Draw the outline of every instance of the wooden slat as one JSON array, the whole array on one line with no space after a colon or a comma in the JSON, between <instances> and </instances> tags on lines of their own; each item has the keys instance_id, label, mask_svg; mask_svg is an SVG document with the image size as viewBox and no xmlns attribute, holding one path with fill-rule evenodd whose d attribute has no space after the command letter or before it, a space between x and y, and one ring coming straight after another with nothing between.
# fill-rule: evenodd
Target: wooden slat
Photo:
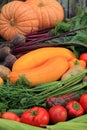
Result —
<instances>
[{"instance_id":1,"label":"wooden slat","mask_svg":"<svg viewBox=\"0 0 87 130\"><path fill-rule=\"evenodd\" d=\"M76 11L76 7L78 6L82 7L86 7L87 5L87 0L58 0L62 5L65 11L65 17L71 17L75 15Z\"/></svg>"}]
</instances>

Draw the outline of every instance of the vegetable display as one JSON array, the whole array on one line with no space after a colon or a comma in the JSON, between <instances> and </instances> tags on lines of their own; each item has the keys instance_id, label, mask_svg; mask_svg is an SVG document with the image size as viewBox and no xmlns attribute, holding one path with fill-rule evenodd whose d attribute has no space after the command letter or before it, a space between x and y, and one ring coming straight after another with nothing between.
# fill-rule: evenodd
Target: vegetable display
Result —
<instances>
[{"instance_id":1,"label":"vegetable display","mask_svg":"<svg viewBox=\"0 0 87 130\"><path fill-rule=\"evenodd\" d=\"M2 2L1 6L0 19L0 82L0 130L17 130L15 129L24 130L85 130L87 127L87 64L87 59L86 55L87 51L87 8L79 8L75 17L69 18L64 18L64 10L61 4L56 0L12 0L8 0Z\"/></svg>"}]
</instances>

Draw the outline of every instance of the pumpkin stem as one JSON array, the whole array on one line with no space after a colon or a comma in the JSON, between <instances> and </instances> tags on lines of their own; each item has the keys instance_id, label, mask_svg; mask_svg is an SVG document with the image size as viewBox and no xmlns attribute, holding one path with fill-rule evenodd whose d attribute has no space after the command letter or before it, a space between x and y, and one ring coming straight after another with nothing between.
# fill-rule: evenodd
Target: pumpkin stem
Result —
<instances>
[{"instance_id":1,"label":"pumpkin stem","mask_svg":"<svg viewBox=\"0 0 87 130\"><path fill-rule=\"evenodd\" d=\"M44 5L41 1L38 5L38 7L43 7Z\"/></svg>"},{"instance_id":2,"label":"pumpkin stem","mask_svg":"<svg viewBox=\"0 0 87 130\"><path fill-rule=\"evenodd\" d=\"M10 21L10 25L13 26L14 26L14 21L13 17Z\"/></svg>"}]
</instances>

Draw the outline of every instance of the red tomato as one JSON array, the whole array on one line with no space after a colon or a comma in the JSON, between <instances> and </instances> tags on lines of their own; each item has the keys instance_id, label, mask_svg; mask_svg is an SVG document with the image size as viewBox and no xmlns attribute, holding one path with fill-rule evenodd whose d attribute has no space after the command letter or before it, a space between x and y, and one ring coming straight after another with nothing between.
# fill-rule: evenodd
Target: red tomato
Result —
<instances>
[{"instance_id":1,"label":"red tomato","mask_svg":"<svg viewBox=\"0 0 87 130\"><path fill-rule=\"evenodd\" d=\"M85 94L83 94L80 98L80 102L79 100L80 103L84 109L87 114L87 93Z\"/></svg>"},{"instance_id":2,"label":"red tomato","mask_svg":"<svg viewBox=\"0 0 87 130\"><path fill-rule=\"evenodd\" d=\"M80 103L77 101L74 100L69 102L66 104L66 107L69 117L73 117L71 118L76 117L83 115L84 114L84 110Z\"/></svg>"},{"instance_id":3,"label":"red tomato","mask_svg":"<svg viewBox=\"0 0 87 130\"><path fill-rule=\"evenodd\" d=\"M87 52L85 52L81 54L79 58L80 60L84 60L86 63L87 65Z\"/></svg>"},{"instance_id":4,"label":"red tomato","mask_svg":"<svg viewBox=\"0 0 87 130\"><path fill-rule=\"evenodd\" d=\"M1 117L5 119L17 121L19 122L20 120L19 116L13 112L6 112L4 113L3 113Z\"/></svg>"},{"instance_id":5,"label":"red tomato","mask_svg":"<svg viewBox=\"0 0 87 130\"><path fill-rule=\"evenodd\" d=\"M56 122L61 122L66 121L67 117L67 110L62 106L56 105L58 106L52 106L49 110L50 119L53 124L58 123Z\"/></svg>"},{"instance_id":6,"label":"red tomato","mask_svg":"<svg viewBox=\"0 0 87 130\"><path fill-rule=\"evenodd\" d=\"M40 127L48 124L49 122L49 115L48 111L44 108L42 107L38 107L36 106L32 108L28 110L27 110L24 112L23 113L21 117L21 122L35 126L40 126Z\"/></svg>"}]
</instances>

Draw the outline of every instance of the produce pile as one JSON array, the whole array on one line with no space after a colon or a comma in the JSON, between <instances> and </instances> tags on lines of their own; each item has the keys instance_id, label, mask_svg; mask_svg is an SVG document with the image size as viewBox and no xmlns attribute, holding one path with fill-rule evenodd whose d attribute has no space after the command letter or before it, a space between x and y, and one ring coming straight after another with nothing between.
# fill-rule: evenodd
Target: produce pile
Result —
<instances>
[{"instance_id":1,"label":"produce pile","mask_svg":"<svg viewBox=\"0 0 87 130\"><path fill-rule=\"evenodd\" d=\"M15 0L11 1L4 1L1 7L0 18L0 33L1 37L0 48L0 130L12 130L17 128L20 130L47 130L59 130L57 129L66 130L85 130L87 127L87 8L79 8L75 17L69 18L64 18L64 10L62 6L58 1L54 0L23 0Z\"/></svg>"}]
</instances>

